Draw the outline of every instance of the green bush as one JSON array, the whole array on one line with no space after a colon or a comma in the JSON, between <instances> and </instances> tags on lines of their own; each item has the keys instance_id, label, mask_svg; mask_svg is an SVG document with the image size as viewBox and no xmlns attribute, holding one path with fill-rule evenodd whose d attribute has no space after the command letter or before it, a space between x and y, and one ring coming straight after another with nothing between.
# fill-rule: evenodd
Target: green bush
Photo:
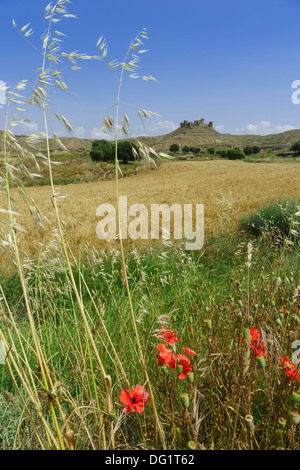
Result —
<instances>
[{"instance_id":1,"label":"green bush","mask_svg":"<svg viewBox=\"0 0 300 470\"><path fill-rule=\"evenodd\" d=\"M207 152L210 154L215 154L215 148L211 147L207 149Z\"/></svg>"},{"instance_id":2,"label":"green bush","mask_svg":"<svg viewBox=\"0 0 300 470\"><path fill-rule=\"evenodd\" d=\"M245 159L244 158L244 154L242 150L238 148L236 148L234 149L228 150L226 156L231 160Z\"/></svg>"},{"instance_id":3,"label":"green bush","mask_svg":"<svg viewBox=\"0 0 300 470\"><path fill-rule=\"evenodd\" d=\"M106 140L102 139L103 140L97 140L93 141L92 146L92 148L90 154L92 161L97 162L101 161L102 162L106 162L113 161L114 157L114 152L112 143Z\"/></svg>"},{"instance_id":4,"label":"green bush","mask_svg":"<svg viewBox=\"0 0 300 470\"><path fill-rule=\"evenodd\" d=\"M225 150L218 150L216 153L216 154L221 156L222 158L226 158L227 154L227 151Z\"/></svg>"},{"instance_id":5,"label":"green bush","mask_svg":"<svg viewBox=\"0 0 300 470\"><path fill-rule=\"evenodd\" d=\"M190 149L189 149L192 153L196 154L200 153L200 150L202 150L198 147L190 147Z\"/></svg>"},{"instance_id":6,"label":"green bush","mask_svg":"<svg viewBox=\"0 0 300 470\"><path fill-rule=\"evenodd\" d=\"M179 145L175 144L172 144L169 149L170 152L175 152L173 153L179 152L180 148Z\"/></svg>"},{"instance_id":7,"label":"green bush","mask_svg":"<svg viewBox=\"0 0 300 470\"><path fill-rule=\"evenodd\" d=\"M260 147L256 146L246 146L244 149L244 154L247 155L258 154L260 151L261 150Z\"/></svg>"},{"instance_id":8,"label":"green bush","mask_svg":"<svg viewBox=\"0 0 300 470\"><path fill-rule=\"evenodd\" d=\"M115 157L115 146L114 142L110 142L106 140L102 139L93 141L91 150L90 154L92 161L97 162L110 162L114 161ZM138 150L137 146L134 143L124 140L118 142L118 159L124 163L134 160L133 149Z\"/></svg>"},{"instance_id":9,"label":"green bush","mask_svg":"<svg viewBox=\"0 0 300 470\"><path fill-rule=\"evenodd\" d=\"M290 151L294 151L298 153L296 154L300 154L300 141L298 141L294 143L290 149Z\"/></svg>"},{"instance_id":10,"label":"green bush","mask_svg":"<svg viewBox=\"0 0 300 470\"><path fill-rule=\"evenodd\" d=\"M182 152L185 154L189 152L190 151L190 147L186 146L185 145L182 149Z\"/></svg>"},{"instance_id":11,"label":"green bush","mask_svg":"<svg viewBox=\"0 0 300 470\"><path fill-rule=\"evenodd\" d=\"M295 215L298 210L297 206L300 202L296 200L285 199L280 201L277 203L272 203L265 206L261 207L256 211L243 217L240 222L240 228L242 231L254 236L266 235L273 239L281 243L284 239L288 237L293 240L300 238L295 233L298 227L293 222L300 218Z\"/></svg>"}]
</instances>

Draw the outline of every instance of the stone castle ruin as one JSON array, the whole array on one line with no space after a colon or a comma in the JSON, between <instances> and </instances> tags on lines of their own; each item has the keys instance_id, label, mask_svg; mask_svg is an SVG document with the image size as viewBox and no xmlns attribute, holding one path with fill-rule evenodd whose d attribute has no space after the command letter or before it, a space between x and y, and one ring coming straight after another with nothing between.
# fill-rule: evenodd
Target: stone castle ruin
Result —
<instances>
[{"instance_id":1,"label":"stone castle ruin","mask_svg":"<svg viewBox=\"0 0 300 470\"><path fill-rule=\"evenodd\" d=\"M180 123L180 128L185 128L192 129L193 127L202 126L206 126L212 128L213 128L213 122L211 121L207 124L205 124L204 119L205 118L203 118L199 120L195 120L194 122L189 122L186 120Z\"/></svg>"}]
</instances>

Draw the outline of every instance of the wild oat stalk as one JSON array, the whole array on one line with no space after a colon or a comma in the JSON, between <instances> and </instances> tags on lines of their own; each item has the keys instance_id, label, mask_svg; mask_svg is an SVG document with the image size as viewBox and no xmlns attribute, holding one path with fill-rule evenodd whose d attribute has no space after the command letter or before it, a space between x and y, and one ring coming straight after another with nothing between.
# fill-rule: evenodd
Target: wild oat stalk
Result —
<instances>
[{"instance_id":1,"label":"wild oat stalk","mask_svg":"<svg viewBox=\"0 0 300 470\"><path fill-rule=\"evenodd\" d=\"M136 78L135 72L138 66L139 58L133 51L139 54L147 51L139 49L143 43L141 39L147 39L147 30L144 28L134 39L131 43L128 49L123 62L118 64L114 61L110 63L110 67L116 68L119 65L121 68L117 96L115 127L115 171L116 193L117 216L119 232L119 237L122 262L122 269L129 303L131 320L133 326L139 352L139 356L143 371L145 383L149 390L150 399L154 414L156 424L162 447L166 450L165 434L158 415L151 383L149 379L146 363L137 327L135 314L134 312L128 280L121 226L121 221L119 207L119 182L118 139L119 111L120 105L120 97L124 73L126 71L134 73L130 76ZM140 145L141 155L145 158L151 159L150 154L151 149ZM126 136L127 132L128 116L125 114L122 124L123 132ZM108 128L113 128L113 122L110 116L104 121L104 125ZM144 110L142 111L138 111L142 120L143 115L145 118L154 113L150 113ZM149 76L140 78L144 79L153 80L153 77ZM100 50L103 46L102 39L100 39ZM130 61L128 59L130 54Z\"/></svg>"}]
</instances>

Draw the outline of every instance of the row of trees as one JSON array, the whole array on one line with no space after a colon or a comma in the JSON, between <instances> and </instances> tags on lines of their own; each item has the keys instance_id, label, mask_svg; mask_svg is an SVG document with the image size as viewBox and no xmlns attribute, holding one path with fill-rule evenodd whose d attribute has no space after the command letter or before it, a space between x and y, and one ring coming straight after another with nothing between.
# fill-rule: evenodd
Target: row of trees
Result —
<instances>
[{"instance_id":1,"label":"row of trees","mask_svg":"<svg viewBox=\"0 0 300 470\"><path fill-rule=\"evenodd\" d=\"M114 161L115 157L115 143L103 139L93 141L91 150L90 154L92 161L97 162L110 162ZM126 163L134 160L133 148L138 152L138 147L134 143L127 141L123 140L118 142L118 160Z\"/></svg>"},{"instance_id":2,"label":"row of trees","mask_svg":"<svg viewBox=\"0 0 300 470\"><path fill-rule=\"evenodd\" d=\"M210 147L206 149L206 152L212 155L215 154L219 155L223 158L236 159L243 159L245 155L258 154L261 149L257 146L246 146L243 151L239 148L228 150L218 150L216 151L214 147ZM184 146L181 151L185 154L191 152L195 154L199 154L201 150L199 147L192 147ZM169 149L171 152L176 153L180 151L180 148L178 144L172 144Z\"/></svg>"}]
</instances>

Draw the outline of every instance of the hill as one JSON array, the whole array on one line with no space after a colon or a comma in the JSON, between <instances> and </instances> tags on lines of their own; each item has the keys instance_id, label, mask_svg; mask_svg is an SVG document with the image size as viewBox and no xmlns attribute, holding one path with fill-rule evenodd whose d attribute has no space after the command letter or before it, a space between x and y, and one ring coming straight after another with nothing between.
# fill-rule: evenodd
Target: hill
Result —
<instances>
[{"instance_id":1,"label":"hill","mask_svg":"<svg viewBox=\"0 0 300 470\"><path fill-rule=\"evenodd\" d=\"M157 150L168 150L171 144L176 143L182 148L184 146L202 146L213 145L220 148L244 147L248 145L257 145L265 149L278 150L288 150L294 142L300 140L300 129L288 131L282 133L263 136L257 135L242 135L222 134L210 127L206 126L200 126L191 128L179 128L172 132L161 136L153 137L141 137L140 140Z\"/></svg>"},{"instance_id":2,"label":"hill","mask_svg":"<svg viewBox=\"0 0 300 470\"><path fill-rule=\"evenodd\" d=\"M157 150L162 151L168 151L171 144L176 143L181 148L186 145L188 146L203 147L212 145L218 148L229 148L238 147L242 148L248 145L257 145L265 149L286 151L290 148L292 144L300 139L300 129L292 130L277 134L272 134L264 136L258 135L244 135L222 134L207 125L184 128L180 127L170 133L153 137L142 136L137 139ZM50 140L50 145L51 153L55 154L72 153L85 153L90 151L92 143L94 139L79 139L75 137L64 137L60 139L70 152L62 151L53 139ZM19 143L27 148L26 140L26 136L22 135L18 137ZM46 151L46 146L45 141L41 139L39 151ZM0 140L2 140L3 131L0 131Z\"/></svg>"}]
</instances>

